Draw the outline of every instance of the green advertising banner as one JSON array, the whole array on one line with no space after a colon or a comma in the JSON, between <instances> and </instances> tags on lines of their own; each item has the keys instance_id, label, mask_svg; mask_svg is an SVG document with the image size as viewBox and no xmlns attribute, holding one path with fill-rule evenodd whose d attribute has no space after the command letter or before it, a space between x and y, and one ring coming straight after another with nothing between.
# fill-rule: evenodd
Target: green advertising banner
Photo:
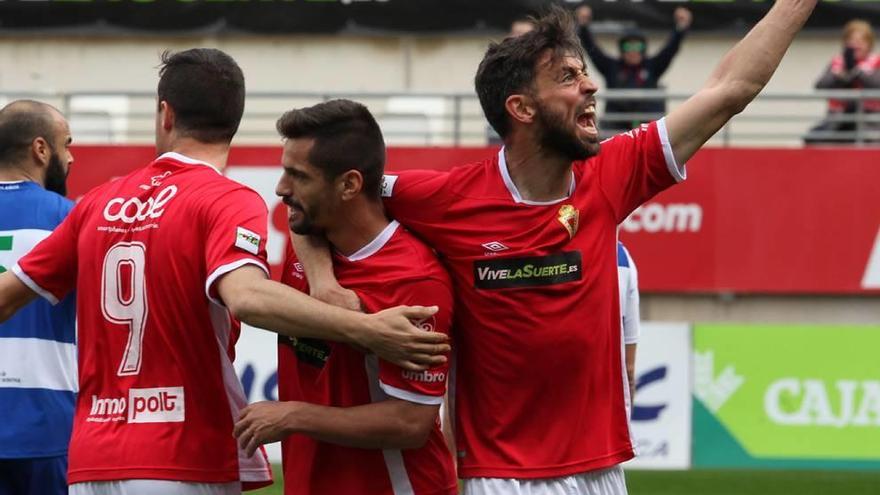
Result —
<instances>
[{"instance_id":1,"label":"green advertising banner","mask_svg":"<svg viewBox=\"0 0 880 495\"><path fill-rule=\"evenodd\" d=\"M880 326L736 325L696 325L694 331L694 447L693 466L698 467L742 467L880 469Z\"/></svg>"}]
</instances>

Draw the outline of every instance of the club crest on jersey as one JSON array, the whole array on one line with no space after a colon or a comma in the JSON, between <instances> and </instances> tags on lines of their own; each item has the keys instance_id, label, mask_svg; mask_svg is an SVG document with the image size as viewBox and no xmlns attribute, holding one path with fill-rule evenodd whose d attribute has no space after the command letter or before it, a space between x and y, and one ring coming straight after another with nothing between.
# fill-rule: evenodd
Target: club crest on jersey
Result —
<instances>
[{"instance_id":1,"label":"club crest on jersey","mask_svg":"<svg viewBox=\"0 0 880 495\"><path fill-rule=\"evenodd\" d=\"M557 219L568 232L571 239L575 235L578 229L579 219L579 211L571 205L563 205L559 210Z\"/></svg>"},{"instance_id":2,"label":"club crest on jersey","mask_svg":"<svg viewBox=\"0 0 880 495\"><path fill-rule=\"evenodd\" d=\"M242 227L237 227L236 231L235 246L254 255L258 255L261 240L261 236L254 232Z\"/></svg>"},{"instance_id":3,"label":"club crest on jersey","mask_svg":"<svg viewBox=\"0 0 880 495\"><path fill-rule=\"evenodd\" d=\"M435 316L433 315L422 320L413 321L413 324L420 329L425 331L432 332L436 329L436 323Z\"/></svg>"}]
</instances>

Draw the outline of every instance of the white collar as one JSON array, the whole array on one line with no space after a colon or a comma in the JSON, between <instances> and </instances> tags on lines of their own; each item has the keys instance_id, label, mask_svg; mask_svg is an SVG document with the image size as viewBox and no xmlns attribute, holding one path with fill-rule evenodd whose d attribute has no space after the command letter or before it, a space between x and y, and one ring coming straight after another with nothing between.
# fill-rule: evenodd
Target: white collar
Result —
<instances>
[{"instance_id":1,"label":"white collar","mask_svg":"<svg viewBox=\"0 0 880 495\"><path fill-rule=\"evenodd\" d=\"M191 158L182 154L175 152L166 152L159 156L156 160L168 158L184 163L192 165L201 165L209 167L219 174L222 175L221 171L215 166L209 163Z\"/></svg>"},{"instance_id":2,"label":"white collar","mask_svg":"<svg viewBox=\"0 0 880 495\"><path fill-rule=\"evenodd\" d=\"M391 238L397 230L400 224L396 221L391 221L374 239L350 256L344 257L349 261L354 262L363 260L373 255L383 248Z\"/></svg>"},{"instance_id":3,"label":"white collar","mask_svg":"<svg viewBox=\"0 0 880 495\"><path fill-rule=\"evenodd\" d=\"M32 182L32 181L21 179L23 180L7 181L0 181L0 185L9 185L20 184L26 182Z\"/></svg>"},{"instance_id":4,"label":"white collar","mask_svg":"<svg viewBox=\"0 0 880 495\"><path fill-rule=\"evenodd\" d=\"M498 157L499 169L504 183L516 203L520 203L528 205L539 206L544 206L556 204L564 201L570 198L573 194L575 190L575 179L573 171L568 195L559 199L548 201L533 201L523 199L515 184L510 176L505 155L505 149L503 146L498 153Z\"/></svg>"}]
</instances>

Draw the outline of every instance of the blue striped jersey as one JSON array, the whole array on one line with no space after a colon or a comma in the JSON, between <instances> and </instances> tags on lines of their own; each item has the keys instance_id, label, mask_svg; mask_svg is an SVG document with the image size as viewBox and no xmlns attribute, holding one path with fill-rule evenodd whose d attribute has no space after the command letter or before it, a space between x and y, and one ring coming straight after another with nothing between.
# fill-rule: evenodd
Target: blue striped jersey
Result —
<instances>
[{"instance_id":1,"label":"blue striped jersey","mask_svg":"<svg viewBox=\"0 0 880 495\"><path fill-rule=\"evenodd\" d=\"M68 296L54 307L44 299L37 298L0 326L0 458L29 458L61 455L66 453L70 437L77 383L75 336L75 301L73 296ZM20 258L51 233L65 218L73 206L73 202L30 181L0 182L0 272L10 270Z\"/></svg>"}]
</instances>

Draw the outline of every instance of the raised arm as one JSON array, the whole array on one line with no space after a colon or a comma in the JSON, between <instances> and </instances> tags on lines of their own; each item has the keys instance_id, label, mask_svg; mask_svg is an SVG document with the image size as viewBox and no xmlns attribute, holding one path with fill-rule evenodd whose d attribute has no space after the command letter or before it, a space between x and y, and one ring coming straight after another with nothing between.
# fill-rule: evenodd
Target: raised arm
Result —
<instances>
[{"instance_id":1,"label":"raised arm","mask_svg":"<svg viewBox=\"0 0 880 495\"><path fill-rule=\"evenodd\" d=\"M692 13L687 8L679 7L674 12L675 27L665 45L656 55L648 60L647 64L651 65L658 79L666 72L679 50L683 40L692 23Z\"/></svg>"},{"instance_id":2,"label":"raised arm","mask_svg":"<svg viewBox=\"0 0 880 495\"><path fill-rule=\"evenodd\" d=\"M761 21L732 49L726 54L701 90L669 114L665 120L671 145L677 162L684 163L713 135L719 130L735 115L743 111L765 86L775 71L795 36L807 20L818 0L778 0Z\"/></svg>"},{"instance_id":3,"label":"raised arm","mask_svg":"<svg viewBox=\"0 0 880 495\"><path fill-rule=\"evenodd\" d=\"M437 308L415 307L398 307L367 315L328 305L282 284L269 280L261 269L251 265L245 265L222 276L217 283L217 291L224 304L236 318L251 325L289 336L318 338L355 344L370 349L382 358L408 370L423 370L446 361L444 354L450 350L447 336L441 333L424 331L412 324L410 320L422 320L434 314Z\"/></svg>"},{"instance_id":4,"label":"raised arm","mask_svg":"<svg viewBox=\"0 0 880 495\"><path fill-rule=\"evenodd\" d=\"M29 288L16 276L11 272L0 273L0 323L3 323L15 314L19 310L37 297L37 293Z\"/></svg>"},{"instance_id":5,"label":"raised arm","mask_svg":"<svg viewBox=\"0 0 880 495\"><path fill-rule=\"evenodd\" d=\"M592 9L588 6L582 6L577 8L575 13L578 24L578 28L577 33L581 43L588 56L598 70L607 80L611 74L615 69L616 60L605 53L595 40L589 26L592 20Z\"/></svg>"}]
</instances>

